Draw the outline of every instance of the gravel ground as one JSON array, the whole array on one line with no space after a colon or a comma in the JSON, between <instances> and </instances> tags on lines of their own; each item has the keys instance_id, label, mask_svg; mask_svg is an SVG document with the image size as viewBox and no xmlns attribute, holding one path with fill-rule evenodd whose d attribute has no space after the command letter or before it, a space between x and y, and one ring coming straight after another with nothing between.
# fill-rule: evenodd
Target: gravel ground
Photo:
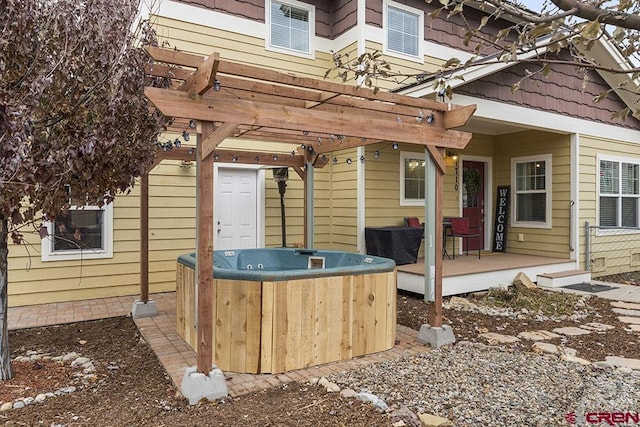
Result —
<instances>
[{"instance_id":1,"label":"gravel ground","mask_svg":"<svg viewBox=\"0 0 640 427\"><path fill-rule=\"evenodd\" d=\"M560 361L556 355L540 355L468 342L460 342L453 346L445 346L440 349L393 362L380 363L352 371L337 373L327 378L343 388L350 388L358 392L365 391L376 395L396 410L405 407L415 413L429 413L456 420L455 426L534 426L567 425L566 415L575 413L577 425L586 425L585 414L589 412L636 411L640 410L640 372L623 369L599 368Z\"/></svg>"}]
</instances>

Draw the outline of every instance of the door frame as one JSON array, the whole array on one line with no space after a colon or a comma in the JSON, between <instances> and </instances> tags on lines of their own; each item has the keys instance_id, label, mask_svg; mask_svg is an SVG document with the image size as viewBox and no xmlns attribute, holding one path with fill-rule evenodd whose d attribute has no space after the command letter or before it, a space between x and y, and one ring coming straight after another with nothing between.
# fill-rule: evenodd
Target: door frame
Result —
<instances>
[{"instance_id":1,"label":"door frame","mask_svg":"<svg viewBox=\"0 0 640 427\"><path fill-rule=\"evenodd\" d=\"M492 173L493 169L493 157L468 155L460 154L458 172L457 182L462 182L463 164L464 161L468 161L481 162L485 164L484 183L484 198L485 202L484 217L484 234L483 238L485 251L491 248L490 236L493 225L491 222L492 214L494 208L492 195L493 195L492 189L493 185ZM461 216L463 211L462 200L462 185L460 185L458 189L458 215Z\"/></svg>"},{"instance_id":2,"label":"door frame","mask_svg":"<svg viewBox=\"0 0 640 427\"><path fill-rule=\"evenodd\" d=\"M265 248L265 200L266 188L265 177L266 175L264 166L254 165L240 165L229 163L214 163L214 181L213 185L214 203L217 199L217 184L220 168L225 169L230 169L251 170L256 171L256 248ZM216 207L214 204L214 223L216 219L215 215ZM214 244L214 250L216 249Z\"/></svg>"}]
</instances>

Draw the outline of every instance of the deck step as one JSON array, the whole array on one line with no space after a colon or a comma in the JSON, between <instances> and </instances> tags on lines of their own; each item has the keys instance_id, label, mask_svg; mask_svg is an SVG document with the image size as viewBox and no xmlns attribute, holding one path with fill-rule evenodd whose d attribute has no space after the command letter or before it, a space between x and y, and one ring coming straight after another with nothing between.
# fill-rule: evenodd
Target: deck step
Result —
<instances>
[{"instance_id":1,"label":"deck step","mask_svg":"<svg viewBox=\"0 0 640 427\"><path fill-rule=\"evenodd\" d=\"M552 273L537 274L537 286L556 288L579 283L591 282L591 273L583 270L568 270Z\"/></svg>"}]
</instances>

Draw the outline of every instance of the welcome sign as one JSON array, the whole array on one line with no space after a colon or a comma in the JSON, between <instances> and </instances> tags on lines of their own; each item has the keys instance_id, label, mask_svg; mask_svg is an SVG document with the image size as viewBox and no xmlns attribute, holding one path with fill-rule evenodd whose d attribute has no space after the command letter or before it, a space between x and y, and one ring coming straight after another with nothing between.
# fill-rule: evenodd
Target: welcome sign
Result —
<instances>
[{"instance_id":1,"label":"welcome sign","mask_svg":"<svg viewBox=\"0 0 640 427\"><path fill-rule=\"evenodd\" d=\"M497 196L495 216L494 227L494 237L493 252L506 252L506 236L508 216L510 197L509 198L510 190L510 186L497 186Z\"/></svg>"}]
</instances>

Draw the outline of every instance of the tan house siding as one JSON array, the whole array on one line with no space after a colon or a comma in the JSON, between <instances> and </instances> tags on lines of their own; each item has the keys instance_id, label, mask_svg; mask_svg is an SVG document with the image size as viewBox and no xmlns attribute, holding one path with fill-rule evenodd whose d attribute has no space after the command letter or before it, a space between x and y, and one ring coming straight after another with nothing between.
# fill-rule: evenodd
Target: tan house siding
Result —
<instances>
[{"instance_id":1,"label":"tan house siding","mask_svg":"<svg viewBox=\"0 0 640 427\"><path fill-rule=\"evenodd\" d=\"M139 293L140 278L139 273L140 233L139 186L135 186L130 196L119 195L114 203L113 258L42 262L40 258L40 239L36 231L29 232L25 236L32 246L11 245L9 261L9 305L14 306L66 301L121 295L134 295ZM193 251L195 234L195 169L185 170L176 162L164 162L155 168L150 177L150 240L149 244L150 290L155 293L175 289L175 260L179 254Z\"/></svg>"},{"instance_id":2,"label":"tan house siding","mask_svg":"<svg viewBox=\"0 0 640 427\"><path fill-rule=\"evenodd\" d=\"M511 185L511 158L518 157L552 154L552 190L551 229L539 228L516 227L512 226L512 217L510 213L506 247L508 252L535 255L543 253L549 256L561 258L568 258L570 254L569 245L570 209L570 136L534 131L527 131L495 137L494 187L501 185ZM511 187L511 211L515 210L514 201L514 188ZM517 240L519 233L523 235L524 241ZM494 193L493 198L497 198L493 188Z\"/></svg>"},{"instance_id":3,"label":"tan house siding","mask_svg":"<svg viewBox=\"0 0 640 427\"><path fill-rule=\"evenodd\" d=\"M303 2L315 6L316 20L316 35L321 37L333 39L346 31L356 25L356 12L357 2L345 0L337 1L325 0L321 1ZM265 22L265 6L266 0L216 1L214 0L178 0L180 2L235 16L244 18L263 23Z\"/></svg>"},{"instance_id":4,"label":"tan house siding","mask_svg":"<svg viewBox=\"0 0 640 427\"><path fill-rule=\"evenodd\" d=\"M315 51L315 59L309 59L266 50L264 40L238 33L229 32L209 27L161 17L153 18L160 43L165 42L170 46L185 52L207 56L214 52L219 52L222 59L262 67L268 67L280 71L293 73L300 75L323 78L326 70L333 66L331 53Z\"/></svg>"},{"instance_id":5,"label":"tan house siding","mask_svg":"<svg viewBox=\"0 0 640 427\"><path fill-rule=\"evenodd\" d=\"M580 135L580 165L581 177L579 189L581 198L580 205L580 242L581 254L585 251L585 239L584 222L588 220L591 226L598 226L599 189L598 168L598 155L605 155L612 156L633 161L640 161L640 146L636 143L597 137ZM591 266L594 277L604 274L611 274L639 270L640 248L637 244L637 234L631 233L623 233L617 236L591 231ZM581 262L584 266L584 258Z\"/></svg>"},{"instance_id":6,"label":"tan house siding","mask_svg":"<svg viewBox=\"0 0 640 427\"><path fill-rule=\"evenodd\" d=\"M424 157L424 151L419 147L400 143L399 150L393 150L390 143L384 142L366 147L366 181L365 194L366 218L365 222L367 227L399 226L403 224L403 218L415 216L424 222L424 206L400 206L400 152L415 152L417 157ZM374 153L377 149L380 153L378 159L374 159Z\"/></svg>"},{"instance_id":7,"label":"tan house siding","mask_svg":"<svg viewBox=\"0 0 640 427\"><path fill-rule=\"evenodd\" d=\"M355 252L357 248L357 170L356 168L357 156L355 148L348 150L343 150L332 153L338 160L337 164L330 163L330 171L332 179L331 184L331 203L332 208L331 223L331 231L330 248L336 250L342 250ZM347 164L346 159L352 158L352 164Z\"/></svg>"}]
</instances>

